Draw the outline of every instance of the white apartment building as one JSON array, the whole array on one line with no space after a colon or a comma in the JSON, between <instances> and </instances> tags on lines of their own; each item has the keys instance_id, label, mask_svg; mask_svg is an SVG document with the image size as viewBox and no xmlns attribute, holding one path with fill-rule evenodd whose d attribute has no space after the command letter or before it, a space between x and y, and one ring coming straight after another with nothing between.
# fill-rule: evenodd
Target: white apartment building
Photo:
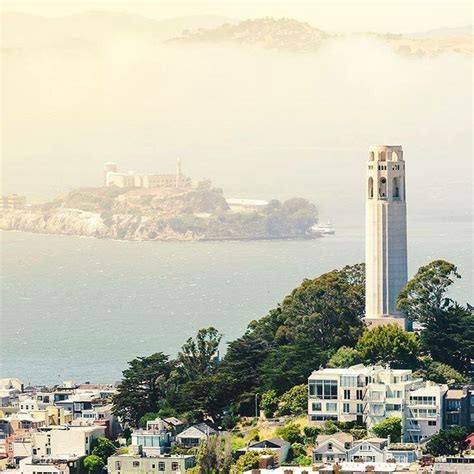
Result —
<instances>
[{"instance_id":1,"label":"white apartment building","mask_svg":"<svg viewBox=\"0 0 474 474\"><path fill-rule=\"evenodd\" d=\"M443 398L448 389L448 385L439 385L428 381L424 386L410 392L407 400L405 418L404 436L407 441L418 443L423 439L436 433L443 427Z\"/></svg>"},{"instance_id":2,"label":"white apartment building","mask_svg":"<svg viewBox=\"0 0 474 474\"><path fill-rule=\"evenodd\" d=\"M441 415L442 399L445 389L441 389L436 395L437 386L412 378L412 371L405 369L392 369L379 366L365 366L361 364L346 368L327 368L314 371L308 379L309 396L308 401L308 416L310 421L318 423L328 420L341 421L353 421L365 426L369 429L386 418L395 416L401 418L402 422L403 437L405 441L417 441L441 429ZM418 398L409 399L415 397L424 396L434 403L437 414L436 425L432 424L433 419L426 418L433 412L421 411L414 411L410 408L418 409L418 405L408 405L418 402Z\"/></svg>"},{"instance_id":3,"label":"white apartment building","mask_svg":"<svg viewBox=\"0 0 474 474\"><path fill-rule=\"evenodd\" d=\"M91 454L94 439L105 436L105 428L101 426L59 426L33 433L33 459L38 458L66 459L70 457L82 457Z\"/></svg>"}]
</instances>

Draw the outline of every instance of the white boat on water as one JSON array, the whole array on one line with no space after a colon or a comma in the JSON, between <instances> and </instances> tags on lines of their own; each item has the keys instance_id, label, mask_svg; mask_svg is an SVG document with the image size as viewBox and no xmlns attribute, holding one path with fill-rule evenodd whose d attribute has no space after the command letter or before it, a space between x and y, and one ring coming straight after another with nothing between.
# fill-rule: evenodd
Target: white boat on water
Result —
<instances>
[{"instance_id":1,"label":"white boat on water","mask_svg":"<svg viewBox=\"0 0 474 474\"><path fill-rule=\"evenodd\" d=\"M329 222L325 223L327 224L318 224L313 226L312 228L312 232L318 235L322 236L335 234L335 229L333 225Z\"/></svg>"}]
</instances>

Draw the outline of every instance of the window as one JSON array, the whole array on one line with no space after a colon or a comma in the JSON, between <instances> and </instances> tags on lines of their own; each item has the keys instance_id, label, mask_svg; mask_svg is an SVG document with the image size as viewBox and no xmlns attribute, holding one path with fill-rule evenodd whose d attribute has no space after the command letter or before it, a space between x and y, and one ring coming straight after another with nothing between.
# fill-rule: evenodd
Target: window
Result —
<instances>
[{"instance_id":1,"label":"window","mask_svg":"<svg viewBox=\"0 0 474 474\"><path fill-rule=\"evenodd\" d=\"M434 420L429 420L428 422L428 426L436 426L437 422Z\"/></svg>"},{"instance_id":2,"label":"window","mask_svg":"<svg viewBox=\"0 0 474 474\"><path fill-rule=\"evenodd\" d=\"M329 412L337 412L337 403L326 403L326 411Z\"/></svg>"},{"instance_id":3,"label":"window","mask_svg":"<svg viewBox=\"0 0 474 474\"><path fill-rule=\"evenodd\" d=\"M447 410L456 410L460 409L461 405L461 401L459 400L448 400L447 403Z\"/></svg>"},{"instance_id":4,"label":"window","mask_svg":"<svg viewBox=\"0 0 474 474\"><path fill-rule=\"evenodd\" d=\"M350 400L351 396L350 396L351 394L350 390L346 389L344 391L344 399L349 400Z\"/></svg>"},{"instance_id":5,"label":"window","mask_svg":"<svg viewBox=\"0 0 474 474\"><path fill-rule=\"evenodd\" d=\"M368 197L369 199L373 198L373 178L371 177L369 177L368 182Z\"/></svg>"},{"instance_id":6,"label":"window","mask_svg":"<svg viewBox=\"0 0 474 474\"><path fill-rule=\"evenodd\" d=\"M309 392L310 398L329 399L337 399L337 381L333 380L309 380Z\"/></svg>"},{"instance_id":7,"label":"window","mask_svg":"<svg viewBox=\"0 0 474 474\"><path fill-rule=\"evenodd\" d=\"M116 461L115 464L115 470L120 471L121 469L121 461Z\"/></svg>"},{"instance_id":8,"label":"window","mask_svg":"<svg viewBox=\"0 0 474 474\"><path fill-rule=\"evenodd\" d=\"M357 413L363 413L363 404L357 404Z\"/></svg>"},{"instance_id":9,"label":"window","mask_svg":"<svg viewBox=\"0 0 474 474\"><path fill-rule=\"evenodd\" d=\"M321 411L322 407L320 402L313 402L312 405L312 411Z\"/></svg>"},{"instance_id":10,"label":"window","mask_svg":"<svg viewBox=\"0 0 474 474\"><path fill-rule=\"evenodd\" d=\"M337 421L337 415L311 415L311 421L326 421L328 420Z\"/></svg>"},{"instance_id":11,"label":"window","mask_svg":"<svg viewBox=\"0 0 474 474\"><path fill-rule=\"evenodd\" d=\"M341 376L341 386L344 387L356 387L357 385L357 376Z\"/></svg>"},{"instance_id":12,"label":"window","mask_svg":"<svg viewBox=\"0 0 474 474\"><path fill-rule=\"evenodd\" d=\"M360 389L359 388L356 392L356 396L357 400L362 400L363 398L363 391Z\"/></svg>"},{"instance_id":13,"label":"window","mask_svg":"<svg viewBox=\"0 0 474 474\"><path fill-rule=\"evenodd\" d=\"M364 443L363 442L360 446L360 451L370 451L370 448L368 444Z\"/></svg>"},{"instance_id":14,"label":"window","mask_svg":"<svg viewBox=\"0 0 474 474\"><path fill-rule=\"evenodd\" d=\"M132 465L135 469L136 468L140 466L140 462L138 461L133 461Z\"/></svg>"},{"instance_id":15,"label":"window","mask_svg":"<svg viewBox=\"0 0 474 474\"><path fill-rule=\"evenodd\" d=\"M171 470L173 471L177 471L179 470L179 466L178 462L172 462L172 465Z\"/></svg>"},{"instance_id":16,"label":"window","mask_svg":"<svg viewBox=\"0 0 474 474\"><path fill-rule=\"evenodd\" d=\"M329 442L331 443L328 443L328 450L332 450L333 448L333 443Z\"/></svg>"},{"instance_id":17,"label":"window","mask_svg":"<svg viewBox=\"0 0 474 474\"><path fill-rule=\"evenodd\" d=\"M350 411L350 404L348 403L343 403L343 413L349 413Z\"/></svg>"},{"instance_id":18,"label":"window","mask_svg":"<svg viewBox=\"0 0 474 474\"><path fill-rule=\"evenodd\" d=\"M158 471L165 471L165 462L159 462L158 465Z\"/></svg>"}]
</instances>

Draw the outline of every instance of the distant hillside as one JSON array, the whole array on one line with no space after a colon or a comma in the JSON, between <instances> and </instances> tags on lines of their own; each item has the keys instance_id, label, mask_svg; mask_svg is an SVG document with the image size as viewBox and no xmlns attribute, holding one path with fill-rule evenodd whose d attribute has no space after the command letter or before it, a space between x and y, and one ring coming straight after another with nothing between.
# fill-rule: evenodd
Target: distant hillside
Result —
<instances>
[{"instance_id":1,"label":"distant hillside","mask_svg":"<svg viewBox=\"0 0 474 474\"><path fill-rule=\"evenodd\" d=\"M97 47L127 40L141 41L152 48L162 44L230 44L260 47L266 49L302 52L316 51L325 41L335 37L307 23L289 18L259 18L240 21L220 16L204 15L172 18L160 21L134 14L102 11L93 11L85 13L56 18L51 18L8 12L2 14L2 50L8 53L21 51L32 52L43 49L72 50L91 50ZM436 30L408 35L386 34L365 34L388 44L398 52L413 55L432 55L444 52L472 53L472 27L468 26L460 28L441 28Z\"/></svg>"},{"instance_id":2,"label":"distant hillside","mask_svg":"<svg viewBox=\"0 0 474 474\"><path fill-rule=\"evenodd\" d=\"M227 240L288 239L314 238L311 228L317 221L316 207L304 199L294 198L282 203L274 200L257 211L250 209L239 211L231 210L220 189L203 187L185 191L166 191L131 188L103 187L79 189L45 204L32 206L21 210L0 211L0 229L60 235L77 235L109 239L132 240Z\"/></svg>"},{"instance_id":3,"label":"distant hillside","mask_svg":"<svg viewBox=\"0 0 474 474\"><path fill-rule=\"evenodd\" d=\"M276 19L271 18L256 19L246 20L236 24L227 23L212 29L201 28L195 31L191 31L180 37L175 38L170 41L176 43L232 43L242 45L258 46L263 48L298 51L310 51L319 48L322 42L330 37L330 35L308 24L293 19L285 18Z\"/></svg>"},{"instance_id":4,"label":"distant hillside","mask_svg":"<svg viewBox=\"0 0 474 474\"><path fill-rule=\"evenodd\" d=\"M424 36L414 37L403 35L386 34L384 35L373 35L378 39L383 41L393 47L399 53L409 55L415 55L422 56L427 55L432 56L446 52L452 52L466 54L473 54L473 41L474 37L470 34L456 34L452 31L453 34L442 36L432 35L434 36Z\"/></svg>"}]
</instances>

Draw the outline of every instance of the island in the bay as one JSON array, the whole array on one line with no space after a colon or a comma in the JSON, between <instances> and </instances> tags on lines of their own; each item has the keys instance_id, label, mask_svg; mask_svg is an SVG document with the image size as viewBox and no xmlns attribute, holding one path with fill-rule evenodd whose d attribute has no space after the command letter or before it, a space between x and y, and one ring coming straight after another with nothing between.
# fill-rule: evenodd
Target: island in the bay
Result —
<instances>
[{"instance_id":1,"label":"island in the bay","mask_svg":"<svg viewBox=\"0 0 474 474\"><path fill-rule=\"evenodd\" d=\"M282 202L275 200L226 199L222 189L213 186L209 180L196 181L183 174L180 160L178 159L175 172L168 174L140 174L132 172L121 172L115 163L109 162L104 165L103 186L80 188L48 202L26 205L24 197L15 195L3 196L0 217L0 229L62 235L76 235L110 239L147 241L152 240L206 240L307 239L330 233L325 227L317 231L317 207L305 199L293 198Z\"/></svg>"}]
</instances>

